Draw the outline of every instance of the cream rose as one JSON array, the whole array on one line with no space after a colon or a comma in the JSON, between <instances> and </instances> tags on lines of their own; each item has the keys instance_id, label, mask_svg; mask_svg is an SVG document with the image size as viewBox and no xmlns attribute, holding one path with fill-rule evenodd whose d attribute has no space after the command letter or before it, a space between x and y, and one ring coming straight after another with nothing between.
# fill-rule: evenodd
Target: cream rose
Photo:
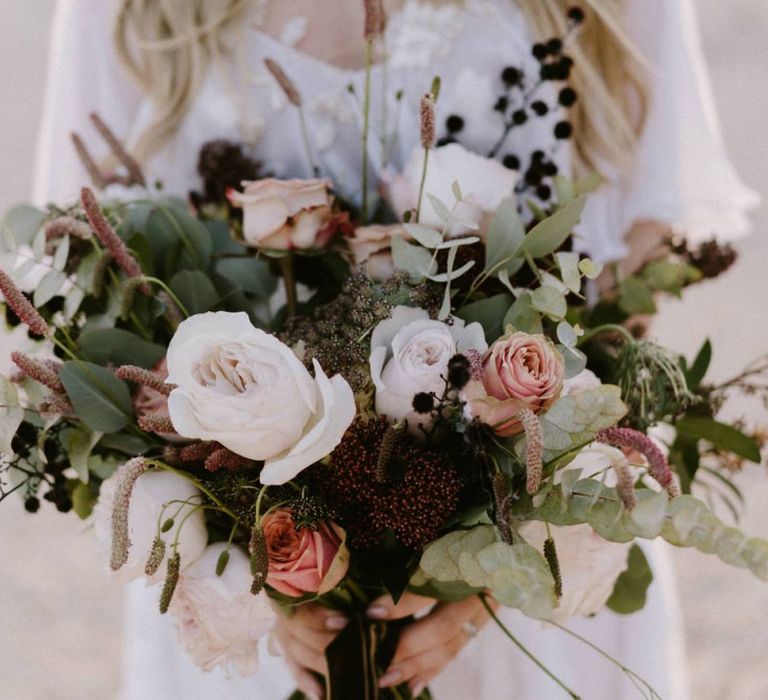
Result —
<instances>
[{"instance_id":1,"label":"cream rose","mask_svg":"<svg viewBox=\"0 0 768 700\"><path fill-rule=\"evenodd\" d=\"M174 515L174 527L162 536L168 544L178 535L179 551L182 567L189 566L199 558L205 549L208 541L208 534L202 509L191 512L202 500L202 495L189 481L172 473L161 471L148 471L139 477L133 489L128 512L129 537L131 544L127 562L115 573L109 567L112 538L112 513L117 482L117 473L102 483L98 500L93 513L94 527L97 545L108 569L113 577L124 582L145 576L144 568L160 523ZM164 579L164 565L161 570L147 581L154 584ZM188 501L189 505L179 505L180 501ZM164 507L173 501L172 506Z\"/></svg>"},{"instance_id":2,"label":"cream rose","mask_svg":"<svg viewBox=\"0 0 768 700\"><path fill-rule=\"evenodd\" d=\"M483 360L482 380L471 382L465 390L469 415L492 427L496 434L507 437L520 433L523 429L517 415L524 407L537 413L550 407L560 395L564 378L564 360L551 341L543 335L511 331L491 345Z\"/></svg>"},{"instance_id":3,"label":"cream rose","mask_svg":"<svg viewBox=\"0 0 768 700\"><path fill-rule=\"evenodd\" d=\"M409 237L401 224L383 225L375 224L356 228L352 235L346 239L355 265L365 264L368 276L375 281L383 281L392 276L395 272L391 251L392 239L397 236L408 239Z\"/></svg>"},{"instance_id":4,"label":"cream rose","mask_svg":"<svg viewBox=\"0 0 768 700\"><path fill-rule=\"evenodd\" d=\"M482 327L479 323L464 324L461 319L454 319L452 325L430 319L428 313L421 309L397 306L390 318L379 323L372 333L370 363L371 375L376 389L375 406L378 413L395 420L406 418L413 426L424 421L424 416L413 411L412 404L415 394L422 392L443 394L449 359L455 354L472 349L482 352L487 348Z\"/></svg>"},{"instance_id":5,"label":"cream rose","mask_svg":"<svg viewBox=\"0 0 768 700\"><path fill-rule=\"evenodd\" d=\"M293 478L305 468L326 456L338 445L356 413L354 395L348 383L339 375L329 379L315 360L313 378L291 349L269 334L253 327L245 313L209 312L191 317L180 324L169 346L167 357L169 383L176 385L168 400L169 415L177 432L185 437L216 441L243 457L266 462L260 476L263 484L282 484Z\"/></svg>"},{"instance_id":6,"label":"cream rose","mask_svg":"<svg viewBox=\"0 0 768 700\"><path fill-rule=\"evenodd\" d=\"M430 151L424 192L433 195L449 206L455 200L452 192L453 182L458 182L462 192L463 200L454 211L456 219L472 226L456 225L448 232L452 235L461 235L470 231L474 225L482 227L484 218L498 209L503 200L513 195L518 175L494 159L489 159L471 152L458 144L449 144ZM424 160L424 148L416 147L411 153L401 174L392 178L388 184L387 193L390 205L398 216L417 207ZM430 226L442 226L442 220L426 196L421 205L420 223Z\"/></svg>"},{"instance_id":7,"label":"cream rose","mask_svg":"<svg viewBox=\"0 0 768 700\"><path fill-rule=\"evenodd\" d=\"M229 549L229 562L220 577L215 572L217 561L226 544L217 543L207 548L201 557L180 575L169 609L177 624L179 641L197 665L207 672L220 665L228 671L233 668L243 676L251 676L257 671L259 640L271 631L275 615L264 592L254 596L249 592L252 581L249 558L238 548Z\"/></svg>"},{"instance_id":8,"label":"cream rose","mask_svg":"<svg viewBox=\"0 0 768 700\"><path fill-rule=\"evenodd\" d=\"M243 182L244 191L229 190L227 194L231 205L244 209L243 236L245 244L256 247L278 250L306 249L324 247L332 233L331 222L333 198L330 192L330 183L326 180L313 179L307 180L292 179L284 180L266 178L261 180Z\"/></svg>"}]
</instances>

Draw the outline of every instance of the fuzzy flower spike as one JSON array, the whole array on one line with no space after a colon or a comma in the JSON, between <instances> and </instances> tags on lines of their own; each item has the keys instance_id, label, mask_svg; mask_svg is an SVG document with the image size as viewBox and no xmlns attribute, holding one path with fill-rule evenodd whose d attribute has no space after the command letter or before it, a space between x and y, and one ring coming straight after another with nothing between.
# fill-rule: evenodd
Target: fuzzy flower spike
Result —
<instances>
[{"instance_id":1,"label":"fuzzy flower spike","mask_svg":"<svg viewBox=\"0 0 768 700\"><path fill-rule=\"evenodd\" d=\"M136 481L149 468L143 457L137 457L130 460L120 468L117 487L115 491L112 514L112 548L110 565L113 572L118 570L127 562L131 544L129 533L129 508L131 498Z\"/></svg>"},{"instance_id":2,"label":"fuzzy flower spike","mask_svg":"<svg viewBox=\"0 0 768 700\"><path fill-rule=\"evenodd\" d=\"M31 332L39 336L46 336L49 332L49 326L37 310L29 301L18 288L9 275L0 269L0 291L5 298L8 305L22 322L27 325Z\"/></svg>"},{"instance_id":3,"label":"fuzzy flower spike","mask_svg":"<svg viewBox=\"0 0 768 700\"><path fill-rule=\"evenodd\" d=\"M648 470L651 476L666 490L670 497L680 496L679 490L672 471L664 455L655 443L644 434L634 429L614 427L599 432L596 437L596 441L621 448L629 448L643 455L648 463Z\"/></svg>"}]
</instances>

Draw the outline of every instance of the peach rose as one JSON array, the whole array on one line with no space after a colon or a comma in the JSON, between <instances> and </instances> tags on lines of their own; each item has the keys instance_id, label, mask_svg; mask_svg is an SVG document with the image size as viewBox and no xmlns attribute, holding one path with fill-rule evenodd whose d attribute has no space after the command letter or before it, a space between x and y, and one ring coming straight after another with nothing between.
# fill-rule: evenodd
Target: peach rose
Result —
<instances>
[{"instance_id":1,"label":"peach rose","mask_svg":"<svg viewBox=\"0 0 768 700\"><path fill-rule=\"evenodd\" d=\"M491 427L498 436L509 437L520 433L523 429L517 415L521 409L527 408L537 413L550 407L560 395L564 379L564 360L551 341L543 335L509 331L506 335L496 341L486 353L483 359L482 378L470 383L465 391L469 413Z\"/></svg>"},{"instance_id":2,"label":"peach rose","mask_svg":"<svg viewBox=\"0 0 768 700\"><path fill-rule=\"evenodd\" d=\"M267 583L278 591L289 596L298 597L308 593L324 594L333 589L345 577L349 564L349 553L345 545L346 534L342 528L331 522L322 522L316 530L296 527L290 510L279 509L263 517L263 527L269 559Z\"/></svg>"},{"instance_id":3,"label":"peach rose","mask_svg":"<svg viewBox=\"0 0 768 700\"><path fill-rule=\"evenodd\" d=\"M229 189L227 196L233 206L242 208L244 213L243 230L244 243L254 247L280 250L309 249L323 247L331 237L333 230L329 226L332 216L333 197L330 192L330 182L322 179L301 180L297 179L285 180L266 178L261 180L243 182L244 192Z\"/></svg>"},{"instance_id":4,"label":"peach rose","mask_svg":"<svg viewBox=\"0 0 768 700\"><path fill-rule=\"evenodd\" d=\"M395 272L391 251L391 244L393 237L398 236L408 239L410 238L401 224L381 225L376 224L358 227L347 239L348 244L354 264L359 265L365 263L368 276L375 281L383 281L392 276Z\"/></svg>"}]
</instances>

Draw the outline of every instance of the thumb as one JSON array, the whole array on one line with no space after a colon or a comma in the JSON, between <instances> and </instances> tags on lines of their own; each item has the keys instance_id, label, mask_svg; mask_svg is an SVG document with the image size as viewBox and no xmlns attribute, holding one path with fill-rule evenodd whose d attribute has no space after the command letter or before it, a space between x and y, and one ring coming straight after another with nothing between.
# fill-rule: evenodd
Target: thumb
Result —
<instances>
[{"instance_id":1,"label":"thumb","mask_svg":"<svg viewBox=\"0 0 768 700\"><path fill-rule=\"evenodd\" d=\"M366 613L369 618L379 620L393 620L408 617L426 609L435 604L435 600L430 598L407 592L402 595L396 605L390 595L385 595L373 601L368 608Z\"/></svg>"}]
</instances>

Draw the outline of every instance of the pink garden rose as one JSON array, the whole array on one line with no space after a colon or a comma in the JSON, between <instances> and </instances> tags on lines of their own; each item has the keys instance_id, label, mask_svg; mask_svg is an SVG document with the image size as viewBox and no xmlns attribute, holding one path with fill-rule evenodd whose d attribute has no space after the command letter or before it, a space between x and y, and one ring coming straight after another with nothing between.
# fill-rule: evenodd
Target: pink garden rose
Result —
<instances>
[{"instance_id":1,"label":"pink garden rose","mask_svg":"<svg viewBox=\"0 0 768 700\"><path fill-rule=\"evenodd\" d=\"M322 522L316 530L296 527L291 512L286 509L279 509L263 517L263 527L269 559L267 583L280 592L289 596L298 597L308 593L324 594L333 589L345 577L349 564L349 553L345 545L346 534L342 528L331 522Z\"/></svg>"},{"instance_id":2,"label":"pink garden rose","mask_svg":"<svg viewBox=\"0 0 768 700\"><path fill-rule=\"evenodd\" d=\"M521 433L523 429L517 415L521 409L526 408L536 413L546 410L560 397L564 379L564 362L562 357L549 339L542 335L510 331L491 346L483 358L482 377L470 383L465 391L469 413L491 427L498 436L509 437Z\"/></svg>"},{"instance_id":3,"label":"pink garden rose","mask_svg":"<svg viewBox=\"0 0 768 700\"><path fill-rule=\"evenodd\" d=\"M391 251L392 239L397 236L409 238L402 224L381 225L380 224L357 227L347 239L353 262L356 266L365 263L367 275L375 281L383 281L392 276L395 272Z\"/></svg>"},{"instance_id":4,"label":"pink garden rose","mask_svg":"<svg viewBox=\"0 0 768 700\"><path fill-rule=\"evenodd\" d=\"M331 225L333 197L330 191L330 182L322 179L301 180L297 179L283 180L272 178L243 182L244 192L229 190L227 194L231 205L244 209L243 231L244 244L255 247L278 250L286 250L319 248L327 244L334 231Z\"/></svg>"}]
</instances>

